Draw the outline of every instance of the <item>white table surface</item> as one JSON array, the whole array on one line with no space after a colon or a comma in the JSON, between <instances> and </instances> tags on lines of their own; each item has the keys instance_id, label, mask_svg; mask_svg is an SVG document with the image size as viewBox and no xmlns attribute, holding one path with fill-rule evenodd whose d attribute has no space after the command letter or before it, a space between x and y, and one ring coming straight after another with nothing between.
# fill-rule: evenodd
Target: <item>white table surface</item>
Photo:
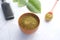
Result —
<instances>
[{"instance_id":1,"label":"white table surface","mask_svg":"<svg viewBox=\"0 0 60 40\"><path fill-rule=\"evenodd\" d=\"M48 23L46 23L44 18L46 13L49 11L50 11L50 10L52 7L55 1L56 0L39 0L41 1L41 5L42 9L41 14L40 13L35 15L38 15L40 19L40 23L39 28L34 34L28 35L23 34L19 28L18 21L19 16L20 16L24 13L29 12L29 10L25 7L27 6L20 8L22 7L18 7L17 4L12 2L12 0L5 0L9 3L10 3L12 10L14 14L14 17L16 17L12 20L6 21L3 14L1 6L0 6L0 40L60 40L60 1L58 2L53 12L53 16L54 14L52 21L51 21ZM0 0L0 5L1 5L1 1Z\"/></svg>"}]
</instances>

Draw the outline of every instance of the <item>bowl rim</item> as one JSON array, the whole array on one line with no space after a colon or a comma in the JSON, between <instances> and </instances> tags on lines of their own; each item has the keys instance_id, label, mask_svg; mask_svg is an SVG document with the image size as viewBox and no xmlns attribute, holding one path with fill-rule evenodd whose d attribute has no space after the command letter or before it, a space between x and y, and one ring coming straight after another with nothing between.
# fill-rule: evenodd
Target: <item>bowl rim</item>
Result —
<instances>
[{"instance_id":1,"label":"bowl rim","mask_svg":"<svg viewBox=\"0 0 60 40\"><path fill-rule=\"evenodd\" d=\"M38 28L40 23L40 21L39 17L35 14L31 12L29 12L22 14L18 19L18 21L19 27L23 28L20 23L21 22L20 19L25 15L29 15L27 14L31 15L30 14L35 16L36 17L37 17L38 22L37 20L38 24L36 27L36 28L33 29L35 29ZM32 28L31 30L33 30ZM24 27L24 29L25 29L25 28Z\"/></svg>"}]
</instances>

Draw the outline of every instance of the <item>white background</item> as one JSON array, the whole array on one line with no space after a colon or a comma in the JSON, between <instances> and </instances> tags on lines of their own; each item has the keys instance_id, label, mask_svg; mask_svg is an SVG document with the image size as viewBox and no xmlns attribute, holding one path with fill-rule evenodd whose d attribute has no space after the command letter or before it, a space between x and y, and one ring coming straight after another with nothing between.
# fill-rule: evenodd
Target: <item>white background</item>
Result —
<instances>
[{"instance_id":1,"label":"white background","mask_svg":"<svg viewBox=\"0 0 60 40\"><path fill-rule=\"evenodd\" d=\"M12 10L14 14L14 17L16 17L12 20L6 21L3 14L1 6L0 7L0 40L60 40L60 1L58 2L53 12L53 17L52 21L51 21L48 23L45 22L45 14L50 11L56 0L40 0L42 9L41 13L35 15L39 15L38 16L40 19L40 23L39 28L34 34L28 35L23 34L19 28L18 21L18 19L23 13L30 12L27 8L26 6L21 8L22 7L18 7L17 3L13 3L13 1L11 0L5 0L9 3L10 3ZM0 6L1 4L1 0L0 1Z\"/></svg>"}]
</instances>

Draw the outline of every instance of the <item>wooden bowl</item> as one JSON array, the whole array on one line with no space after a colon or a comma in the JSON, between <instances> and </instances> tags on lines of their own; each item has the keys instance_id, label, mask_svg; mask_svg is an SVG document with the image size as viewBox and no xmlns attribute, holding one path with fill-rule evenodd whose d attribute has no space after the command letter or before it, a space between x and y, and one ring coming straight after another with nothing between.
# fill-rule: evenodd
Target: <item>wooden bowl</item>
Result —
<instances>
[{"instance_id":1,"label":"wooden bowl","mask_svg":"<svg viewBox=\"0 0 60 40\"><path fill-rule=\"evenodd\" d=\"M24 32L26 34L31 34L35 32L38 28L40 21L38 16L32 13L24 13L23 15L19 17L18 21L19 27L23 33Z\"/></svg>"}]
</instances>

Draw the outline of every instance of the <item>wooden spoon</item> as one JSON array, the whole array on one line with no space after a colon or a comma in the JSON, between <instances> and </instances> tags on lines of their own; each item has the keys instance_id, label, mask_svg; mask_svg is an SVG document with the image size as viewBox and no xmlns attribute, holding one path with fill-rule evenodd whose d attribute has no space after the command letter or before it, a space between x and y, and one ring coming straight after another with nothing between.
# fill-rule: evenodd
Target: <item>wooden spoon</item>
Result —
<instances>
[{"instance_id":1,"label":"wooden spoon","mask_svg":"<svg viewBox=\"0 0 60 40\"><path fill-rule=\"evenodd\" d=\"M45 21L48 22L52 20L53 16L53 9L54 9L56 5L59 0L56 0L56 1L50 12L47 12L46 16L45 14Z\"/></svg>"}]
</instances>

